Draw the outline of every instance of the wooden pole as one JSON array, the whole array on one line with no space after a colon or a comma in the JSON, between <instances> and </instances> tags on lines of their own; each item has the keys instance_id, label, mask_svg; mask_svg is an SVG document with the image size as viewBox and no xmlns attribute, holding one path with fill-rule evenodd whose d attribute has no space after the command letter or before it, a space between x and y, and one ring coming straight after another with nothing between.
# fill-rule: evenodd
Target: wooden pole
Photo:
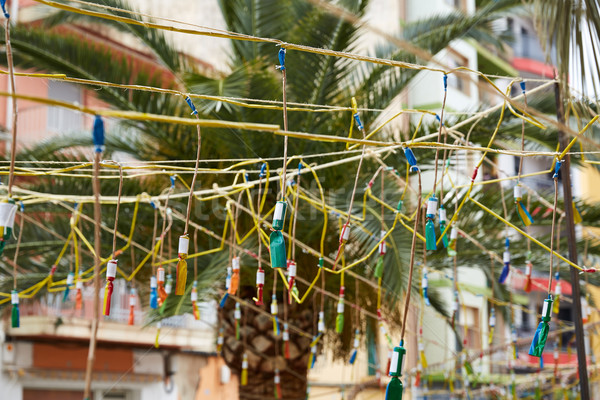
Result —
<instances>
[{"instance_id":1,"label":"wooden pole","mask_svg":"<svg viewBox=\"0 0 600 400\"><path fill-rule=\"evenodd\" d=\"M86 368L84 392L84 400L91 400L91 393L92 373L95 357L96 343L99 320L99 303L100 281L99 273L100 269L101 235L101 216L99 172L101 156L102 153L97 151L95 155L93 186L93 190L95 199L94 206L94 217L95 221L94 228L94 249L95 253L94 262L94 287L93 310L93 318L91 328L91 334Z\"/></svg>"},{"instance_id":2,"label":"wooden pole","mask_svg":"<svg viewBox=\"0 0 600 400\"><path fill-rule=\"evenodd\" d=\"M570 269L571 277L573 308L573 318L575 329L576 343L581 400L589 400L590 398L587 368L587 361L585 347L585 341L582 316L582 311L579 278L579 271L572 267ZM578 258L576 244L575 228L572 203L573 205L570 170L570 156L568 153L564 158L563 166L561 166L565 216L568 244L569 260L576 264ZM560 124L565 125L564 105L562 99L559 83L555 83L555 95L557 119ZM569 144L569 138L560 126L559 129L559 138L561 151Z\"/></svg>"}]
</instances>

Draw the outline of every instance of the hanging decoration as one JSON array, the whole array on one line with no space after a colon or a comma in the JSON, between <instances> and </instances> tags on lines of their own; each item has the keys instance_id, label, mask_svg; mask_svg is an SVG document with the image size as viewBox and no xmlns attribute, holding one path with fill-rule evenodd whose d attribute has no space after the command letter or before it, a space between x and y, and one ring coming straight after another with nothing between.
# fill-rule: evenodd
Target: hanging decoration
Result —
<instances>
[{"instance_id":1,"label":"hanging decoration","mask_svg":"<svg viewBox=\"0 0 600 400\"><path fill-rule=\"evenodd\" d=\"M67 275L64 293L63 296L63 302L69 301L68 300L71 288L73 287L74 281L75 276L73 272L69 272Z\"/></svg>"},{"instance_id":2,"label":"hanging decoration","mask_svg":"<svg viewBox=\"0 0 600 400\"><path fill-rule=\"evenodd\" d=\"M445 207L444 207L442 203L439 208L439 215L440 233L442 236L442 241L444 248L448 248L449 242L448 237L445 232L447 228L447 215Z\"/></svg>"},{"instance_id":3,"label":"hanging decoration","mask_svg":"<svg viewBox=\"0 0 600 400\"><path fill-rule=\"evenodd\" d=\"M276 203L272 227L273 230L270 235L270 244L271 266L274 269L285 268L287 263L285 241L282 232L285 220L287 204L285 197L285 193L287 181L286 177L288 141L288 136L284 136L284 154L282 170L282 180L280 185L281 189L281 200ZM286 79L287 72L285 62L286 49L282 47L278 52L278 56L280 65L275 68L282 72L283 113L284 126L284 130L288 131L287 106L287 93L286 89L287 77Z\"/></svg>"},{"instance_id":4,"label":"hanging decoration","mask_svg":"<svg viewBox=\"0 0 600 400\"><path fill-rule=\"evenodd\" d=\"M117 268L117 260L112 259L108 262L106 272L106 280L107 280L104 293L104 298L103 315L108 316L110 315L111 305L111 300L114 287L113 282L116 276Z\"/></svg>"},{"instance_id":5,"label":"hanging decoration","mask_svg":"<svg viewBox=\"0 0 600 400\"><path fill-rule=\"evenodd\" d=\"M194 281L193 284L192 290L190 296L191 297L192 309L193 315L195 320L199 320L200 319L199 308L197 302L198 302L197 281Z\"/></svg>"},{"instance_id":6,"label":"hanging decoration","mask_svg":"<svg viewBox=\"0 0 600 400\"><path fill-rule=\"evenodd\" d=\"M511 253L509 249L510 243L508 236L505 239L505 250L503 254L503 263L504 265L502 270L498 281L500 284L504 284L506 281L510 272Z\"/></svg>"},{"instance_id":7,"label":"hanging decoration","mask_svg":"<svg viewBox=\"0 0 600 400\"><path fill-rule=\"evenodd\" d=\"M458 230L456 227L452 227L450 234L450 239L449 243L447 247L447 253L449 257L453 257L457 255L457 248Z\"/></svg>"},{"instance_id":8,"label":"hanging decoration","mask_svg":"<svg viewBox=\"0 0 600 400\"><path fill-rule=\"evenodd\" d=\"M237 255L232 258L231 269L231 276L229 280L228 293L231 295L236 295L238 291L240 278L240 259ZM228 272L229 274L229 269Z\"/></svg>"},{"instance_id":9,"label":"hanging decoration","mask_svg":"<svg viewBox=\"0 0 600 400\"><path fill-rule=\"evenodd\" d=\"M428 275L427 268L423 266L422 277L422 286L421 284L422 291L422 295L426 306L431 306L431 304L428 295Z\"/></svg>"},{"instance_id":10,"label":"hanging decoration","mask_svg":"<svg viewBox=\"0 0 600 400\"><path fill-rule=\"evenodd\" d=\"M357 357L358 350L360 343L360 331L358 328L355 330L355 334L353 344L353 348L350 357L349 362L352 366L355 362Z\"/></svg>"},{"instance_id":11,"label":"hanging decoration","mask_svg":"<svg viewBox=\"0 0 600 400\"><path fill-rule=\"evenodd\" d=\"M403 341L401 341L399 346L395 347L393 350L389 372L389 374L392 378L388 384L386 388L385 400L398 400L402 399L403 391L403 385L400 379L399 379L402 375L402 370L404 358L406 354L406 350L403 346Z\"/></svg>"},{"instance_id":12,"label":"hanging decoration","mask_svg":"<svg viewBox=\"0 0 600 400\"><path fill-rule=\"evenodd\" d=\"M133 324L134 326L135 316L135 311L137 292L136 290L133 286L130 290L129 303L129 312L128 325L132 326Z\"/></svg>"},{"instance_id":13,"label":"hanging decoration","mask_svg":"<svg viewBox=\"0 0 600 400\"><path fill-rule=\"evenodd\" d=\"M534 222L531 215L525 206L522 201L522 188L520 184L517 184L514 188L514 199L516 206L518 215L521 221L526 227L530 225Z\"/></svg>"},{"instance_id":14,"label":"hanging decoration","mask_svg":"<svg viewBox=\"0 0 600 400\"><path fill-rule=\"evenodd\" d=\"M524 290L525 292L530 293L532 289L532 273L533 269L532 260L531 262L532 255L531 251L527 251L527 261L525 274L526 282L525 280Z\"/></svg>"},{"instance_id":15,"label":"hanging decoration","mask_svg":"<svg viewBox=\"0 0 600 400\"><path fill-rule=\"evenodd\" d=\"M118 192L115 215L115 221L113 231L113 235L111 259L107 264L106 275L106 285L104 293L104 302L103 313L106 317L110 315L111 307L111 301L113 290L113 282L116 277L118 260L116 259L117 255L116 243L118 228L119 213L123 184L123 170L121 165L117 163L119 172L119 183Z\"/></svg>"},{"instance_id":16,"label":"hanging decoration","mask_svg":"<svg viewBox=\"0 0 600 400\"><path fill-rule=\"evenodd\" d=\"M187 264L186 260L188 255L189 247L189 236L185 234L179 237L178 252L178 261L176 267L176 280L175 295L179 296L185 294L187 275Z\"/></svg>"},{"instance_id":17,"label":"hanging decoration","mask_svg":"<svg viewBox=\"0 0 600 400\"><path fill-rule=\"evenodd\" d=\"M283 229L286 213L287 204L285 200L281 200L276 203L273 222L273 230L270 235L271 267L274 269L285 268L287 264L285 241L281 230Z\"/></svg>"},{"instance_id":18,"label":"hanging decoration","mask_svg":"<svg viewBox=\"0 0 600 400\"><path fill-rule=\"evenodd\" d=\"M242 386L246 386L248 382L248 357L246 352L244 352L243 356L242 365L242 369L240 381L240 385Z\"/></svg>"},{"instance_id":19,"label":"hanging decoration","mask_svg":"<svg viewBox=\"0 0 600 400\"><path fill-rule=\"evenodd\" d=\"M262 267L262 243L263 245L261 234L263 233L259 223L261 216L262 180L267 177L267 164L263 163L261 166L259 176L259 184L256 210L257 216L255 221L258 238L258 267L256 275L256 285L257 295L254 299L256 305L260 306L264 304L263 299L264 295L265 273L264 269Z\"/></svg>"},{"instance_id":20,"label":"hanging decoration","mask_svg":"<svg viewBox=\"0 0 600 400\"><path fill-rule=\"evenodd\" d=\"M241 310L239 302L235 302L234 316L235 332L235 336L236 340L240 341L240 328L241 314Z\"/></svg>"},{"instance_id":21,"label":"hanging decoration","mask_svg":"<svg viewBox=\"0 0 600 400\"><path fill-rule=\"evenodd\" d=\"M282 335L283 349L284 358L289 360L290 358L290 340L288 324L286 321L283 325L284 327Z\"/></svg>"},{"instance_id":22,"label":"hanging decoration","mask_svg":"<svg viewBox=\"0 0 600 400\"><path fill-rule=\"evenodd\" d=\"M558 182L559 172L562 165L562 160L557 159L555 163L555 170L553 175L554 189L554 200L552 212L551 240L550 247L550 261L549 266L548 291L548 298L544 300L542 311L541 321L536 330L529 351L529 355L537 357L541 357L547 340L550 328L549 325L553 308L553 298L551 294L554 254L553 252L554 246L556 211L558 200ZM557 291L560 291L559 284L560 282L558 272L557 273Z\"/></svg>"},{"instance_id":23,"label":"hanging decoration","mask_svg":"<svg viewBox=\"0 0 600 400\"><path fill-rule=\"evenodd\" d=\"M270 307L271 314L273 318L273 331L275 336L279 336L280 332L278 317L278 307L277 298L275 293L272 294L272 299Z\"/></svg>"},{"instance_id":24,"label":"hanging decoration","mask_svg":"<svg viewBox=\"0 0 600 400\"><path fill-rule=\"evenodd\" d=\"M426 232L426 246L427 250L437 250L436 242L436 238L434 222L437 213L437 209L438 199L433 194L427 202L426 221L425 234Z\"/></svg>"},{"instance_id":25,"label":"hanging decoration","mask_svg":"<svg viewBox=\"0 0 600 400\"><path fill-rule=\"evenodd\" d=\"M336 331L339 335L343 332L344 324L344 301L345 289L343 285L343 281L344 273L341 274L342 279L342 283L339 290L339 299L337 305L336 327Z\"/></svg>"},{"instance_id":26,"label":"hanging decoration","mask_svg":"<svg viewBox=\"0 0 600 400\"><path fill-rule=\"evenodd\" d=\"M13 289L11 292L11 303L12 307L11 312L11 327L14 328L19 328L20 326L20 322L19 299L19 295L17 290Z\"/></svg>"},{"instance_id":27,"label":"hanging decoration","mask_svg":"<svg viewBox=\"0 0 600 400\"><path fill-rule=\"evenodd\" d=\"M162 306L162 305L165 301L167 297L167 293L165 289L165 271L163 267L159 267L157 270L157 274L156 278L157 284L158 303L157 301L158 306ZM152 282L151 280L151 284L152 286Z\"/></svg>"},{"instance_id":28,"label":"hanging decoration","mask_svg":"<svg viewBox=\"0 0 600 400\"><path fill-rule=\"evenodd\" d=\"M280 378L279 369L275 368L274 383L274 395L276 399L281 399L282 397L281 385Z\"/></svg>"},{"instance_id":29,"label":"hanging decoration","mask_svg":"<svg viewBox=\"0 0 600 400\"><path fill-rule=\"evenodd\" d=\"M81 310L82 308L82 300L83 296L82 292L83 288L83 281L79 278L78 277L76 284L76 296L75 309L77 310Z\"/></svg>"}]
</instances>

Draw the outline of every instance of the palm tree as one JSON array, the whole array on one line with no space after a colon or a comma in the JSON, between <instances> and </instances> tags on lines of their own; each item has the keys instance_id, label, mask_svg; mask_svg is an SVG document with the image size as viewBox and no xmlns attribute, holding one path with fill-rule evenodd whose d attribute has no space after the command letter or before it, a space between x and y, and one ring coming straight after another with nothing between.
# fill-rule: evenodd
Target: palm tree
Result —
<instances>
[{"instance_id":1,"label":"palm tree","mask_svg":"<svg viewBox=\"0 0 600 400\"><path fill-rule=\"evenodd\" d=\"M50 25L85 22L104 25L136 38L153 57L153 67L134 68L126 56L103 44L92 44L62 30L17 25L11 32L16 61L20 67L66 74L73 77L120 83L168 87L205 95L268 99L281 99L281 78L274 68L277 49L271 44L233 40L228 73L206 73L190 58L177 52L161 31L60 11L46 21ZM348 106L349 98L356 95L360 108L383 109L417 76L418 71L355 63L347 60L291 51L287 53L288 79L288 100L303 103ZM306 2L261 0L222 0L220 5L228 30L261 37L275 37L284 41L340 51L352 51L361 32L358 26ZM247 324L239 341L233 335L233 302L229 301L221 312L223 327L229 334L223 350L225 360L237 372L241 366L241 346L245 345L251 354L250 385L240 390L241 397L272 396L273 366L278 364L288 385L284 386L283 398L303 398L311 339L291 331L290 340L298 350L290 361L275 358L278 347L268 323L248 306L242 307ZM107 150L123 152L145 161L195 158L195 133L187 127L153 122L122 120L107 137ZM405 25L401 38L435 55L455 39L469 38L498 44L490 27L495 14L515 2L495 1L485 6L472 16L455 13ZM274 158L281 154L283 139L262 136L241 130L203 129L202 158ZM120 89L105 87L97 92L98 98L114 108L183 117L188 111L181 99L165 94L130 91L125 95ZM392 322L398 323L397 303L408 286L406 269L411 239L404 234L395 231L389 245L394 251L386 259L384 273L388 282L383 311ZM201 101L198 108L204 118L281 124L281 112L241 107L219 102ZM350 115L342 113L319 113L289 112L289 125L291 130L345 135ZM224 280L226 255L220 254L202 261L202 287L204 296L212 296ZM29 151L26 156L33 160L37 157L46 159L50 153L59 158L61 148L89 143L85 137L55 139ZM348 176L355 165L326 169L320 176L330 189L348 194L351 182ZM290 322L310 334L315 334L311 310L318 310L317 301L290 307ZM340 150L339 145L290 139L289 153L305 155ZM342 335L328 333L322 342L340 357L347 356L353 333L347 327ZM313 248L318 248L323 217L318 217L309 224L299 224L297 236ZM254 292L255 260L242 258L243 271L240 298L251 301ZM373 311L374 288L363 286L358 297L351 282L347 284L346 299ZM415 63L427 61L390 44L376 50L379 57ZM497 222L474 218L475 231L482 242L496 240L489 232L503 229ZM309 281L314 276L317 259L301 252L297 258L299 277ZM125 193L135 194L145 190L154 194L164 185L164 178L157 177L126 188ZM173 312L191 310L189 296L173 297L164 313L152 317L159 320ZM519 124L508 118L498 139L510 143L520 136ZM343 0L338 4L361 19L368 4L368 0ZM221 227L222 223L204 203L196 203L195 215L206 215L203 225ZM372 232L378 232L380 222L377 206L368 206L365 226ZM489 115L487 124L481 123L473 129L471 140L476 142L487 137L495 115ZM87 189L78 182L65 179L66 183L53 191L84 193ZM40 272L31 276L31 280L47 274L47 263L32 259L27 267ZM331 222L325 248L337 248L337 226ZM253 227L253 221L243 212L237 222L237 229L245 233ZM532 131L527 146L548 145L548 138ZM91 2L130 10L123 0L95 0ZM361 176L367 180L379 165L367 159ZM392 179L386 181L386 200L398 202ZM364 112L362 116L368 130L375 126L376 112ZM425 168L431 167L432 151L423 150L418 154ZM143 243L149 248L151 241L151 226L143 224ZM347 195L330 198L344 210L348 203ZM338 292L338 278L328 278L327 291ZM329 327L335 317L333 303L328 301L327 318ZM357 235L353 238L361 244L374 243L368 234ZM447 317L448 311L431 293L432 302ZM214 247L208 239L200 238L199 250ZM404 159L392 162L403 177ZM359 274L371 278L373 271L370 267ZM268 203L274 204L276 193L268 193ZM366 331L365 321L356 321L355 325ZM108 11L139 20L137 15ZM221 176L213 180L220 184L229 182ZM358 257L364 252L361 247L352 255ZM103 190L114 190L114 185L106 184ZM308 206L302 205L300 213L308 213ZM350 320L351 311L346 309L346 321ZM391 132L385 129L380 135L387 137ZM65 232L66 227L57 225L56 230ZM436 125L424 128L434 132ZM255 247L257 242L243 245ZM147 271L139 279L147 279ZM45 184L33 181L32 186ZM444 261L437 268L445 268Z\"/></svg>"}]
</instances>

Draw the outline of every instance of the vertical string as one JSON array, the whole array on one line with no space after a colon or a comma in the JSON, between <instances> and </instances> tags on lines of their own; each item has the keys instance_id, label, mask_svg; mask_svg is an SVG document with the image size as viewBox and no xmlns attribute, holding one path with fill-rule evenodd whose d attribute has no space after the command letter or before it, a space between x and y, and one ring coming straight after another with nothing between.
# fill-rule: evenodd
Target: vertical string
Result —
<instances>
[{"instance_id":1,"label":"vertical string","mask_svg":"<svg viewBox=\"0 0 600 400\"><path fill-rule=\"evenodd\" d=\"M558 193L558 174L555 174L553 179L554 183L554 202L552 212L551 238L550 249L549 275L548 286L548 295L552 294L551 293L552 282L553 274L553 266L554 256L553 252L555 229L556 209L557 205Z\"/></svg>"},{"instance_id":2,"label":"vertical string","mask_svg":"<svg viewBox=\"0 0 600 400\"><path fill-rule=\"evenodd\" d=\"M151 245L152 253L152 259L151 263L152 267L152 276L156 276L156 258L155 243L157 235L158 221L158 207L154 207L154 222L153 226L152 247Z\"/></svg>"},{"instance_id":3,"label":"vertical string","mask_svg":"<svg viewBox=\"0 0 600 400\"><path fill-rule=\"evenodd\" d=\"M198 281L197 280L198 266L198 256L195 256L194 259L194 282ZM193 242L194 240L193 246L194 244L194 253L197 254L198 252L198 245L197 241L198 229L195 229L194 233L194 237Z\"/></svg>"},{"instance_id":4,"label":"vertical string","mask_svg":"<svg viewBox=\"0 0 600 400\"><path fill-rule=\"evenodd\" d=\"M291 253L291 260L295 260L295 242L297 218L299 204L299 195L301 178L301 174L298 172L297 178L296 189L296 193L294 201L294 207L292 227L292 233L290 241Z\"/></svg>"},{"instance_id":5,"label":"vertical string","mask_svg":"<svg viewBox=\"0 0 600 400\"><path fill-rule=\"evenodd\" d=\"M113 236L112 247L112 251L111 258L114 259L117 257L116 252L116 246L117 234L118 224L119 212L121 200L123 181L123 172L121 164L118 164L119 174L119 182L117 202L116 207L114 227Z\"/></svg>"},{"instance_id":6,"label":"vertical string","mask_svg":"<svg viewBox=\"0 0 600 400\"><path fill-rule=\"evenodd\" d=\"M279 51L279 57L280 65L276 68L282 71L282 99L283 117L284 131L288 132L287 100L287 91L286 87L287 79L287 71L285 65L285 57L286 49L282 47ZM284 200L285 198L287 166L288 144L288 138L287 134L284 138L284 145L283 162L282 171L281 194L281 199Z\"/></svg>"},{"instance_id":7,"label":"vertical string","mask_svg":"<svg viewBox=\"0 0 600 400\"><path fill-rule=\"evenodd\" d=\"M197 129L197 152L196 156L194 172L192 180L190 187L190 191L188 199L184 232L184 235L187 235L194 193L195 185L198 173L199 163L201 151L201 129L199 124L196 125ZM192 110L192 114L195 115L196 119L199 120L199 116L197 111L193 103L189 97L187 97L186 101Z\"/></svg>"},{"instance_id":8,"label":"vertical string","mask_svg":"<svg viewBox=\"0 0 600 400\"><path fill-rule=\"evenodd\" d=\"M93 315L89 348L86 367L84 390L84 399L90 399L91 390L92 370L95 358L96 343L99 320L99 303L100 281L99 277L101 258L100 260L101 244L101 214L100 191L100 182L99 175L102 150L95 152L93 172L94 213L94 286L93 309Z\"/></svg>"},{"instance_id":9,"label":"vertical string","mask_svg":"<svg viewBox=\"0 0 600 400\"><path fill-rule=\"evenodd\" d=\"M439 144L441 141L441 135L443 127L443 123L444 113L447 96L447 76L448 75L444 74L444 93L441 111L439 127L437 141ZM434 168L434 177L432 194L435 196L437 180L438 168L438 158L439 148L436 147L435 155Z\"/></svg>"},{"instance_id":10,"label":"vertical string","mask_svg":"<svg viewBox=\"0 0 600 400\"><path fill-rule=\"evenodd\" d=\"M8 182L8 197L12 198L12 190L15 178L14 174L16 154L17 132L17 122L18 114L16 92L12 47L10 37L10 19L7 13L5 12L6 19L5 24L5 42L7 62L9 71L9 77L11 86L10 90L12 97L12 108L11 147L10 164Z\"/></svg>"},{"instance_id":11,"label":"vertical string","mask_svg":"<svg viewBox=\"0 0 600 400\"><path fill-rule=\"evenodd\" d=\"M403 343L405 334L407 316L410 302L410 298L412 286L412 280L414 267L416 243L416 234L418 230L419 222L421 214L422 192L421 174L420 170L417 170L418 178L417 207L413 230L409 268L409 273L406 297L402 319L401 336L401 340Z\"/></svg>"}]
</instances>

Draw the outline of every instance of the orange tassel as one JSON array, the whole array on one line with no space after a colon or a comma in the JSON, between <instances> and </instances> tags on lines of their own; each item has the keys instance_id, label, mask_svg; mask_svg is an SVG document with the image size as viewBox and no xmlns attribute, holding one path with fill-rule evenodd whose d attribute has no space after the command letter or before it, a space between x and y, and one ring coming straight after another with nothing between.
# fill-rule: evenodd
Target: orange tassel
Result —
<instances>
[{"instance_id":1,"label":"orange tassel","mask_svg":"<svg viewBox=\"0 0 600 400\"><path fill-rule=\"evenodd\" d=\"M189 237L187 234L180 236L179 240L178 255L179 259L177 264L176 281L175 295L179 296L184 294L186 289L187 271L187 264L186 260L188 255L189 241Z\"/></svg>"},{"instance_id":2,"label":"orange tassel","mask_svg":"<svg viewBox=\"0 0 600 400\"><path fill-rule=\"evenodd\" d=\"M168 295L166 292L164 285L165 281L165 272L164 268L160 267L159 267L157 271L157 279L158 285L157 289L158 295L158 303L160 307L166 299Z\"/></svg>"},{"instance_id":3,"label":"orange tassel","mask_svg":"<svg viewBox=\"0 0 600 400\"><path fill-rule=\"evenodd\" d=\"M129 316L128 325L134 325L135 316L134 314L136 302L136 292L135 288L131 288L130 293L129 303L130 309Z\"/></svg>"},{"instance_id":4,"label":"orange tassel","mask_svg":"<svg viewBox=\"0 0 600 400\"><path fill-rule=\"evenodd\" d=\"M76 288L75 309L77 310L81 310L82 308L82 295L83 283L79 278L76 284Z\"/></svg>"},{"instance_id":5,"label":"orange tassel","mask_svg":"<svg viewBox=\"0 0 600 400\"><path fill-rule=\"evenodd\" d=\"M232 262L232 274L228 290L229 295L235 295L237 292L239 287L240 271L240 261L239 257L233 257Z\"/></svg>"},{"instance_id":6,"label":"orange tassel","mask_svg":"<svg viewBox=\"0 0 600 400\"><path fill-rule=\"evenodd\" d=\"M113 291L113 282L116 276L117 266L117 260L112 259L108 262L106 271L107 277L107 281L104 294L104 315L109 317L111 306L111 299Z\"/></svg>"}]
</instances>

